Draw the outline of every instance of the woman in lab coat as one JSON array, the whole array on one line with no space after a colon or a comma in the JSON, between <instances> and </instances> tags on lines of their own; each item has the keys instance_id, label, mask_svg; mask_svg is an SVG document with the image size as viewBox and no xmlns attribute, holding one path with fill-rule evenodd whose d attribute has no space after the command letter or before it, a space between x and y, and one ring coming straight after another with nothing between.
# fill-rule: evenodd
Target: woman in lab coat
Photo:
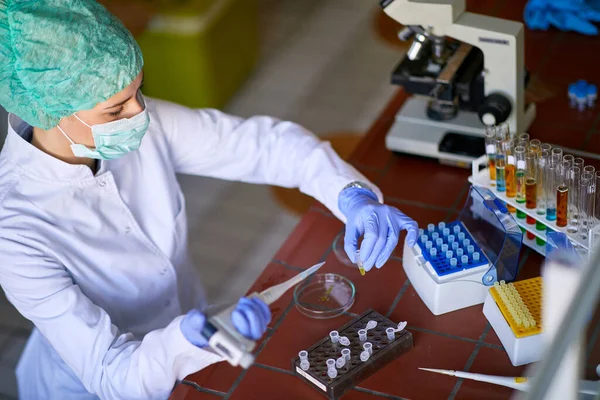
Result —
<instances>
[{"instance_id":1,"label":"woman in lab coat","mask_svg":"<svg viewBox=\"0 0 600 400\"><path fill-rule=\"evenodd\" d=\"M0 104L10 112L7 140L0 157L0 284L11 302L35 327L17 367L19 392L22 399L166 399L177 380L220 360L201 333L205 320L202 293L188 256L185 201L175 175L182 173L298 188L319 200L346 223L346 250L353 261L362 235L361 258L367 269L384 265L396 245L401 229L407 229L409 243L415 240L417 224L396 209L381 204L381 193L367 179L339 158L330 147L299 126L264 116L243 120L214 110L193 110L162 101L145 98L140 94L143 62L141 52L128 31L94 0L44 0L36 1L0 0ZM251 339L261 338L271 317L267 306L259 300L242 298L231 318L238 332Z\"/></svg>"}]
</instances>

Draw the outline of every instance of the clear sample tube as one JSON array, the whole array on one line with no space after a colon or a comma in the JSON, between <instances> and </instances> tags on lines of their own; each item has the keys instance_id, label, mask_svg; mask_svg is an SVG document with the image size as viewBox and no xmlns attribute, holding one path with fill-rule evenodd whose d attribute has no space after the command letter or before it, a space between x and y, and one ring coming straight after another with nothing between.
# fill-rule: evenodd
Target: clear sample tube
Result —
<instances>
[{"instance_id":1,"label":"clear sample tube","mask_svg":"<svg viewBox=\"0 0 600 400\"><path fill-rule=\"evenodd\" d=\"M541 141L537 139L531 139L529 143L529 149L538 153L541 152Z\"/></svg>"},{"instance_id":2,"label":"clear sample tube","mask_svg":"<svg viewBox=\"0 0 600 400\"><path fill-rule=\"evenodd\" d=\"M423 235L420 236L420 239L421 243L425 244L429 239L428 235L423 234Z\"/></svg>"},{"instance_id":3,"label":"clear sample tube","mask_svg":"<svg viewBox=\"0 0 600 400\"><path fill-rule=\"evenodd\" d=\"M456 267L457 265L457 259L455 258L451 258L450 261L450 266L452 267Z\"/></svg>"},{"instance_id":4,"label":"clear sample tube","mask_svg":"<svg viewBox=\"0 0 600 400\"><path fill-rule=\"evenodd\" d=\"M334 379L336 378L338 373L336 368L335 367L332 369L328 369L328 371L327 373L330 379Z\"/></svg>"},{"instance_id":5,"label":"clear sample tube","mask_svg":"<svg viewBox=\"0 0 600 400\"><path fill-rule=\"evenodd\" d=\"M390 339L390 341L395 339L395 329L393 327L388 327L386 330L386 334L389 341Z\"/></svg>"},{"instance_id":6,"label":"clear sample tube","mask_svg":"<svg viewBox=\"0 0 600 400\"><path fill-rule=\"evenodd\" d=\"M372 354L372 343L368 342L367 342L363 344L363 348L366 352L367 350L371 356Z\"/></svg>"},{"instance_id":7,"label":"clear sample tube","mask_svg":"<svg viewBox=\"0 0 600 400\"><path fill-rule=\"evenodd\" d=\"M437 241L438 238L440 237L438 232L433 232L431 235L432 240Z\"/></svg>"},{"instance_id":8,"label":"clear sample tube","mask_svg":"<svg viewBox=\"0 0 600 400\"><path fill-rule=\"evenodd\" d=\"M350 344L350 340L345 336L339 338L339 343L344 346L349 346Z\"/></svg>"},{"instance_id":9,"label":"clear sample tube","mask_svg":"<svg viewBox=\"0 0 600 400\"><path fill-rule=\"evenodd\" d=\"M503 139L504 140L509 140L510 138L510 128L508 124L509 123L503 122L496 126L496 136Z\"/></svg>"},{"instance_id":10,"label":"clear sample tube","mask_svg":"<svg viewBox=\"0 0 600 400\"><path fill-rule=\"evenodd\" d=\"M569 192L568 179L568 175L567 175L569 171L568 162L563 161L562 167L556 171L556 213L557 217L556 219L556 223L558 227L566 227L568 223L568 200Z\"/></svg>"},{"instance_id":11,"label":"clear sample tube","mask_svg":"<svg viewBox=\"0 0 600 400\"><path fill-rule=\"evenodd\" d=\"M552 147L550 144L546 143L542 143L540 146L541 150L544 151L548 151L550 154Z\"/></svg>"},{"instance_id":12,"label":"clear sample tube","mask_svg":"<svg viewBox=\"0 0 600 400\"><path fill-rule=\"evenodd\" d=\"M465 234L466 233L462 232L458 234L458 241L461 242L465 239Z\"/></svg>"},{"instance_id":13,"label":"clear sample tube","mask_svg":"<svg viewBox=\"0 0 600 400\"><path fill-rule=\"evenodd\" d=\"M458 257L462 257L464 253L464 250L461 248L457 249L456 250L456 256Z\"/></svg>"},{"instance_id":14,"label":"clear sample tube","mask_svg":"<svg viewBox=\"0 0 600 400\"><path fill-rule=\"evenodd\" d=\"M461 228L460 225L456 225L453 227L453 231L455 235L459 234L461 232Z\"/></svg>"},{"instance_id":15,"label":"clear sample tube","mask_svg":"<svg viewBox=\"0 0 600 400\"><path fill-rule=\"evenodd\" d=\"M495 185L496 179L495 154L496 153L495 140L496 134L495 127L486 127L485 134L485 138L486 152L488 159L489 176L491 184Z\"/></svg>"},{"instance_id":16,"label":"clear sample tube","mask_svg":"<svg viewBox=\"0 0 600 400\"><path fill-rule=\"evenodd\" d=\"M506 190L505 170L506 162L506 158L504 146L504 141L500 138L495 138L496 152L495 156L496 160L496 189L500 192L505 192Z\"/></svg>"},{"instance_id":17,"label":"clear sample tube","mask_svg":"<svg viewBox=\"0 0 600 400\"><path fill-rule=\"evenodd\" d=\"M428 250L432 248L433 244L433 242L431 241L427 241L425 244L426 249L428 249Z\"/></svg>"},{"instance_id":18,"label":"clear sample tube","mask_svg":"<svg viewBox=\"0 0 600 400\"><path fill-rule=\"evenodd\" d=\"M339 335L338 331L331 331L329 334L332 344L333 342L334 344L339 342ZM429 242L427 243L432 243L430 242Z\"/></svg>"},{"instance_id":19,"label":"clear sample tube","mask_svg":"<svg viewBox=\"0 0 600 400\"><path fill-rule=\"evenodd\" d=\"M343 350L342 348L341 353L348 362L351 358L351 350L346 348L344 349Z\"/></svg>"},{"instance_id":20,"label":"clear sample tube","mask_svg":"<svg viewBox=\"0 0 600 400\"><path fill-rule=\"evenodd\" d=\"M308 360L304 359L305 360L301 360L300 364L300 368L304 371L306 371L310 368L310 364Z\"/></svg>"},{"instance_id":21,"label":"clear sample tube","mask_svg":"<svg viewBox=\"0 0 600 400\"><path fill-rule=\"evenodd\" d=\"M526 208L531 209L535 209L537 206L537 189L536 185L537 181L537 157L535 153L530 151L525 155L526 161L526 173L525 180L526 202Z\"/></svg>"},{"instance_id":22,"label":"clear sample tube","mask_svg":"<svg viewBox=\"0 0 600 400\"><path fill-rule=\"evenodd\" d=\"M559 161L559 163L562 159L563 155L563 150L559 148L553 148L551 151L551 156L554 157L558 157Z\"/></svg>"},{"instance_id":23,"label":"clear sample tube","mask_svg":"<svg viewBox=\"0 0 600 400\"><path fill-rule=\"evenodd\" d=\"M358 334L360 342L361 341L366 341L367 339L367 333L366 329L360 329L359 331L358 329Z\"/></svg>"},{"instance_id":24,"label":"clear sample tube","mask_svg":"<svg viewBox=\"0 0 600 400\"><path fill-rule=\"evenodd\" d=\"M474 247L473 245L469 245L468 244L467 249L468 254L472 254L474 251Z\"/></svg>"},{"instance_id":25,"label":"clear sample tube","mask_svg":"<svg viewBox=\"0 0 600 400\"><path fill-rule=\"evenodd\" d=\"M589 197L591 193L592 179L594 178L588 173L583 173L580 180L579 201L578 213L579 219L578 233L580 238L584 240L588 238L588 228L587 224L588 220L589 212L588 212L590 204Z\"/></svg>"},{"instance_id":26,"label":"clear sample tube","mask_svg":"<svg viewBox=\"0 0 600 400\"><path fill-rule=\"evenodd\" d=\"M427 227L428 232L431 233L435 232L435 225L433 224L428 224Z\"/></svg>"},{"instance_id":27,"label":"clear sample tube","mask_svg":"<svg viewBox=\"0 0 600 400\"><path fill-rule=\"evenodd\" d=\"M308 352L304 350L303 350L301 351L300 351L298 355L299 355L300 360L307 360L308 358Z\"/></svg>"},{"instance_id":28,"label":"clear sample tube","mask_svg":"<svg viewBox=\"0 0 600 400\"><path fill-rule=\"evenodd\" d=\"M450 233L450 232L449 228L444 228L442 232L443 232L443 236L446 237L448 237Z\"/></svg>"},{"instance_id":29,"label":"clear sample tube","mask_svg":"<svg viewBox=\"0 0 600 400\"><path fill-rule=\"evenodd\" d=\"M573 164L574 166L578 166L581 170L583 174L584 168L584 159L580 157L576 157L575 159L574 157Z\"/></svg>"},{"instance_id":30,"label":"clear sample tube","mask_svg":"<svg viewBox=\"0 0 600 400\"><path fill-rule=\"evenodd\" d=\"M547 204L546 205L546 219L550 221L556 220L556 197L555 190L556 192L555 180L556 170L558 166L557 164L558 162L555 157L551 157L547 164L546 169L545 178L546 176L546 183L545 187Z\"/></svg>"},{"instance_id":31,"label":"clear sample tube","mask_svg":"<svg viewBox=\"0 0 600 400\"><path fill-rule=\"evenodd\" d=\"M525 155L526 149L522 146L517 146L514 150L515 157L516 163L516 175L515 179L516 183L516 201L519 203L525 203L526 199L525 185L526 163Z\"/></svg>"},{"instance_id":32,"label":"clear sample tube","mask_svg":"<svg viewBox=\"0 0 600 400\"><path fill-rule=\"evenodd\" d=\"M570 191L569 196L569 222L567 227L567 231L571 233L577 232L578 228L578 217L577 217L579 206L578 200L579 198L579 192L581 173L581 169L577 166L573 166L569 172L569 187Z\"/></svg>"},{"instance_id":33,"label":"clear sample tube","mask_svg":"<svg viewBox=\"0 0 600 400\"><path fill-rule=\"evenodd\" d=\"M443 230L446 226L445 222L439 222L438 224L438 228L439 230Z\"/></svg>"},{"instance_id":34,"label":"clear sample tube","mask_svg":"<svg viewBox=\"0 0 600 400\"><path fill-rule=\"evenodd\" d=\"M570 167L574 166L574 162L575 158L573 155L569 154L565 154L563 157L563 161L565 161L569 163L569 167Z\"/></svg>"},{"instance_id":35,"label":"clear sample tube","mask_svg":"<svg viewBox=\"0 0 600 400\"><path fill-rule=\"evenodd\" d=\"M441 247L443 244L443 239L441 238L437 238L436 241L436 245L437 247Z\"/></svg>"},{"instance_id":36,"label":"clear sample tube","mask_svg":"<svg viewBox=\"0 0 600 400\"><path fill-rule=\"evenodd\" d=\"M362 362L366 362L370 357L370 355L368 351L364 351L360 353L360 359Z\"/></svg>"},{"instance_id":37,"label":"clear sample tube","mask_svg":"<svg viewBox=\"0 0 600 400\"><path fill-rule=\"evenodd\" d=\"M596 172L594 167L590 165L584 167L584 173L591 175L591 182L589 190L587 214L587 223L588 229L591 235L591 230L595 225L595 209L596 191L597 191L595 178Z\"/></svg>"},{"instance_id":38,"label":"clear sample tube","mask_svg":"<svg viewBox=\"0 0 600 400\"><path fill-rule=\"evenodd\" d=\"M444 253L449 250L448 244L443 244L441 247L441 252Z\"/></svg>"},{"instance_id":39,"label":"clear sample tube","mask_svg":"<svg viewBox=\"0 0 600 400\"><path fill-rule=\"evenodd\" d=\"M468 247L470 244L470 240L468 239L464 239L462 243L463 243L463 247Z\"/></svg>"},{"instance_id":40,"label":"clear sample tube","mask_svg":"<svg viewBox=\"0 0 600 400\"><path fill-rule=\"evenodd\" d=\"M467 255L463 255L462 257L461 255L461 262L464 266L464 264L468 264L468 261L469 259Z\"/></svg>"},{"instance_id":41,"label":"clear sample tube","mask_svg":"<svg viewBox=\"0 0 600 400\"><path fill-rule=\"evenodd\" d=\"M546 208L547 199L546 190L547 178L546 176L547 170L546 166L550 159L550 153L546 150L541 150L538 161L538 171L537 194L537 207L536 212L538 215L542 215L546 214L547 206Z\"/></svg>"},{"instance_id":42,"label":"clear sample tube","mask_svg":"<svg viewBox=\"0 0 600 400\"><path fill-rule=\"evenodd\" d=\"M453 256L453 251L449 250L446 253L446 257L447 259L451 259Z\"/></svg>"},{"instance_id":43,"label":"clear sample tube","mask_svg":"<svg viewBox=\"0 0 600 400\"><path fill-rule=\"evenodd\" d=\"M342 356L337 359L336 360L336 368L341 369L339 368L343 368L346 363L346 361L344 357Z\"/></svg>"},{"instance_id":44,"label":"clear sample tube","mask_svg":"<svg viewBox=\"0 0 600 400\"><path fill-rule=\"evenodd\" d=\"M459 248L459 244L458 242L454 242L450 245L452 246L452 250L454 250L454 251L458 249Z\"/></svg>"},{"instance_id":45,"label":"clear sample tube","mask_svg":"<svg viewBox=\"0 0 600 400\"><path fill-rule=\"evenodd\" d=\"M335 359L327 359L326 362L327 368L330 369L335 369Z\"/></svg>"},{"instance_id":46,"label":"clear sample tube","mask_svg":"<svg viewBox=\"0 0 600 400\"><path fill-rule=\"evenodd\" d=\"M448 244L452 245L451 244L455 241L455 236L453 235L449 235L447 239Z\"/></svg>"},{"instance_id":47,"label":"clear sample tube","mask_svg":"<svg viewBox=\"0 0 600 400\"><path fill-rule=\"evenodd\" d=\"M472 256L474 262L478 262L480 259L480 253L478 252L474 252Z\"/></svg>"}]
</instances>

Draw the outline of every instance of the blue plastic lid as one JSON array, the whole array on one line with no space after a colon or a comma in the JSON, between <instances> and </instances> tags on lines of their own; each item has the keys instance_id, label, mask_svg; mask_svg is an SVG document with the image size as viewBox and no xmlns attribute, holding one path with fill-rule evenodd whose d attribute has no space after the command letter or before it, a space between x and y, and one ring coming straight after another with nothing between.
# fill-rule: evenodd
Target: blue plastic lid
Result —
<instances>
[{"instance_id":1,"label":"blue plastic lid","mask_svg":"<svg viewBox=\"0 0 600 400\"><path fill-rule=\"evenodd\" d=\"M514 281L518 273L519 261L519 255L522 243L523 234L513 217L504 204L488 189L472 186L470 190L470 194L466 203L459 215L458 219L468 230L477 245L494 265L483 278L484 285L492 285L496 281L504 280L508 282Z\"/></svg>"},{"instance_id":2,"label":"blue plastic lid","mask_svg":"<svg viewBox=\"0 0 600 400\"><path fill-rule=\"evenodd\" d=\"M590 95L597 95L597 86L593 84L589 84L588 87L587 94Z\"/></svg>"},{"instance_id":3,"label":"blue plastic lid","mask_svg":"<svg viewBox=\"0 0 600 400\"><path fill-rule=\"evenodd\" d=\"M568 94L571 96L575 96L576 89L577 85L574 83L573 83L568 86Z\"/></svg>"}]
</instances>

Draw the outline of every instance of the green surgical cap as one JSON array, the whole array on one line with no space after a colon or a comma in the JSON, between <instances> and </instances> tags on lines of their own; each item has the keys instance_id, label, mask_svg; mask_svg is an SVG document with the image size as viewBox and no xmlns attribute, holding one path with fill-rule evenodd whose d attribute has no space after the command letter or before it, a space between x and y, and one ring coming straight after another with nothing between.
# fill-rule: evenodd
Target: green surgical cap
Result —
<instances>
[{"instance_id":1,"label":"green surgical cap","mask_svg":"<svg viewBox=\"0 0 600 400\"><path fill-rule=\"evenodd\" d=\"M143 62L141 51L133 37L120 21L94 0L0 0L0 104L8 111L15 114L31 125L44 129L50 129L57 125L62 118L83 110L90 109L126 88L142 70Z\"/></svg>"}]
</instances>

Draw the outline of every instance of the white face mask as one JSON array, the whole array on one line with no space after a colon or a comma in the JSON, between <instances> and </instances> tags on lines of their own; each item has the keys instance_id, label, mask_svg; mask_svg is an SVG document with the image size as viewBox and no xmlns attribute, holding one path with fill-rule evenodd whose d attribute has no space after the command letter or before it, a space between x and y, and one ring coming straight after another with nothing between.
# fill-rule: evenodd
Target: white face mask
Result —
<instances>
[{"instance_id":1,"label":"white face mask","mask_svg":"<svg viewBox=\"0 0 600 400\"><path fill-rule=\"evenodd\" d=\"M89 125L81 119L75 114L74 115L79 121L91 129L95 145L95 149L89 148L82 144L76 144L64 131L60 126L56 126L70 142L73 153L76 157L92 158L96 159L107 160L115 159L139 148L143 137L148 130L150 119L143 97L139 91L137 99L144 108L143 111L131 118L119 120L103 124Z\"/></svg>"}]
</instances>

